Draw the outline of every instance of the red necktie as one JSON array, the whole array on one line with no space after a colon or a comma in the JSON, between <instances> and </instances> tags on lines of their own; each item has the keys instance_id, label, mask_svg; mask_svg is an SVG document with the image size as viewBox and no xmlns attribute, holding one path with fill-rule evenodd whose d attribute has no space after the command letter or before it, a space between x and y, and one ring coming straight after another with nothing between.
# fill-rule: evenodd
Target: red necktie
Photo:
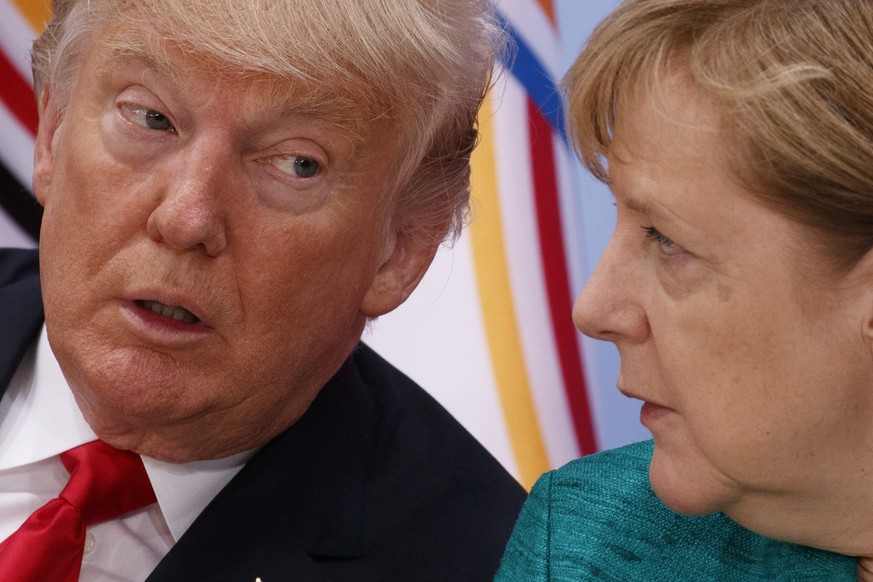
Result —
<instances>
[{"instance_id":1,"label":"red necktie","mask_svg":"<svg viewBox=\"0 0 873 582\"><path fill-rule=\"evenodd\" d=\"M132 453L118 450L99 440L79 446L61 454L61 459L71 476L58 498L51 500L32 514L23 525L0 545L0 579L18 582L74 582L78 580L84 549L86 527L119 517L155 502L155 497L140 457Z\"/></svg>"}]
</instances>

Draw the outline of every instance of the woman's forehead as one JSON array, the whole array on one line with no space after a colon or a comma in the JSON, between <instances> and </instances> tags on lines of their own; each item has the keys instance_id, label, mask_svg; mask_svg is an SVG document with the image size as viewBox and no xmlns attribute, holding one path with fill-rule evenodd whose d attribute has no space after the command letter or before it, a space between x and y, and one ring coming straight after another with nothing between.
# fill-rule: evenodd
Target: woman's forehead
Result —
<instances>
[{"instance_id":1,"label":"woman's forehead","mask_svg":"<svg viewBox=\"0 0 873 582\"><path fill-rule=\"evenodd\" d=\"M722 106L694 81L689 70L682 68L665 69L663 74L646 82L626 85L627 90L617 96L612 142L608 157L620 159L633 156L646 149L660 154L663 147L682 148L688 146L686 154L693 156L714 153L726 159L729 153L721 144L730 139L725 125ZM696 144L678 143L682 140L695 140ZM711 151L697 151L703 144Z\"/></svg>"}]
</instances>

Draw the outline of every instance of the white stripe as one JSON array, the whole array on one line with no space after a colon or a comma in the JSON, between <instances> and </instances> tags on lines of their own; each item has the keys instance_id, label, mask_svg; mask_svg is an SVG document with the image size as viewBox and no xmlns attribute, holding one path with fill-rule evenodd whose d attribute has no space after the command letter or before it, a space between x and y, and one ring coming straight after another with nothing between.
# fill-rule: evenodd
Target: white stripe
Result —
<instances>
[{"instance_id":1,"label":"white stripe","mask_svg":"<svg viewBox=\"0 0 873 582\"><path fill-rule=\"evenodd\" d=\"M495 94L494 142L502 220L513 302L533 398L544 443L552 466L559 466L579 455L573 424L565 394L558 353L552 328L540 248L533 187L527 119L527 95L523 87L511 77Z\"/></svg>"},{"instance_id":2,"label":"white stripe","mask_svg":"<svg viewBox=\"0 0 873 582\"><path fill-rule=\"evenodd\" d=\"M584 240L582 236L581 211L578 203L579 195L578 185L574 179L573 165L576 158L569 145L555 134L553 141L558 177L559 199L564 239L564 246L568 264L571 297L574 297L580 293L585 280L585 274L587 267L584 249ZM605 196L609 197L608 191Z\"/></svg>"},{"instance_id":3,"label":"white stripe","mask_svg":"<svg viewBox=\"0 0 873 582\"><path fill-rule=\"evenodd\" d=\"M36 33L25 18L21 14L15 5L8 0L0 0L0 48L13 65L26 80L32 84L30 52Z\"/></svg>"},{"instance_id":4,"label":"white stripe","mask_svg":"<svg viewBox=\"0 0 873 582\"><path fill-rule=\"evenodd\" d=\"M23 127L1 101L0 103L0 159L10 172L26 187L30 187L33 170L33 155L35 144L34 137Z\"/></svg>"},{"instance_id":5,"label":"white stripe","mask_svg":"<svg viewBox=\"0 0 873 582\"><path fill-rule=\"evenodd\" d=\"M502 15L506 18L516 32L542 63L551 79L556 83L563 74L559 38L552 24L540 5L533 0L494 0L494 4Z\"/></svg>"}]
</instances>

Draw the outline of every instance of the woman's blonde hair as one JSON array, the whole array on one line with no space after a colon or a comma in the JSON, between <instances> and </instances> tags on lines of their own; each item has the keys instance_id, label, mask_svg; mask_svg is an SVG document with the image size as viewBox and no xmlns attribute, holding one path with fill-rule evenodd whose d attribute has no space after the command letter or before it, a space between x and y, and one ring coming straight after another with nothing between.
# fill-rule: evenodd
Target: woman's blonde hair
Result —
<instances>
[{"instance_id":1,"label":"woman's blonde hair","mask_svg":"<svg viewBox=\"0 0 873 582\"><path fill-rule=\"evenodd\" d=\"M193 54L218 71L275 79L277 86L302 87L311 99L307 106L328 108L332 118L341 120L356 138L362 138L360 131L375 122L391 124L398 154L396 185L392 193L391 230L404 236L428 240L457 236L466 218L469 196L469 158L477 140L476 115L490 82L496 56L503 48L504 36L488 0L146 0L55 0L54 16L34 46L32 56L36 89L48 84L63 105L69 99L85 53L90 50L98 34L122 23L130 26L139 23L156 31L165 47ZM116 44L96 50L126 50Z\"/></svg>"},{"instance_id":2,"label":"woman's blonde hair","mask_svg":"<svg viewBox=\"0 0 873 582\"><path fill-rule=\"evenodd\" d=\"M568 97L570 131L582 161L597 178L609 181L605 159L609 156L615 121L622 103L640 83L655 86L666 71L679 63L688 67L697 85L719 105L730 148L729 166L737 180L765 205L817 230L838 271L853 266L873 245L873 0L626 0L598 27L564 81Z\"/></svg>"}]
</instances>

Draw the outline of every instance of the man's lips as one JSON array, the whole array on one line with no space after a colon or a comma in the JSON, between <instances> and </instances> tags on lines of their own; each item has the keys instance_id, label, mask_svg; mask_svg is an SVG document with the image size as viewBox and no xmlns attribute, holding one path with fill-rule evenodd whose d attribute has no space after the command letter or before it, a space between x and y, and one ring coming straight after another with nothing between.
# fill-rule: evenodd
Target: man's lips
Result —
<instances>
[{"instance_id":1,"label":"man's lips","mask_svg":"<svg viewBox=\"0 0 873 582\"><path fill-rule=\"evenodd\" d=\"M199 323L200 319L185 308L179 306L167 305L157 301L151 300L138 300L134 302L140 307L146 310L183 323Z\"/></svg>"}]
</instances>

